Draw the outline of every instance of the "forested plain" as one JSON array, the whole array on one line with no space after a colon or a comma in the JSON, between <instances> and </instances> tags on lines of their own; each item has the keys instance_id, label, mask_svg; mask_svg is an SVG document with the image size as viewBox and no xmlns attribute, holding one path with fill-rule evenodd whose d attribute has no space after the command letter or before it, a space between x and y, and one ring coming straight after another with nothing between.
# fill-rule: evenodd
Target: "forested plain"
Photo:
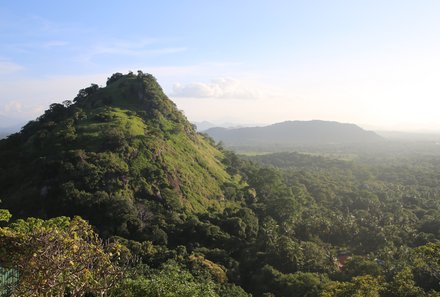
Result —
<instances>
[{"instance_id":1,"label":"forested plain","mask_svg":"<svg viewBox=\"0 0 440 297\"><path fill-rule=\"evenodd\" d=\"M135 297L190 296L322 297L357 296L440 296L440 152L437 145L396 142L365 146L302 148L296 152L238 155L203 134L199 134L161 89L152 76L138 72L112 75L103 89L95 85L80 91L75 100L52 105L42 116L26 125L20 132L0 141L0 209L0 273L12 279L0 292L14 296L131 296Z\"/></svg>"}]
</instances>

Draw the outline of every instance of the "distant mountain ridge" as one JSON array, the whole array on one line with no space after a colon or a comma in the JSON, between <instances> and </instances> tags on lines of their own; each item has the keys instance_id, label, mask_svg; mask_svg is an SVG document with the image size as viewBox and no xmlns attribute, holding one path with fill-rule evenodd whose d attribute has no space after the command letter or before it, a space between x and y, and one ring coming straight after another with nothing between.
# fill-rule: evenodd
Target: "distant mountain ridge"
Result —
<instances>
[{"instance_id":1,"label":"distant mountain ridge","mask_svg":"<svg viewBox=\"0 0 440 297\"><path fill-rule=\"evenodd\" d=\"M23 125L13 125L15 126L1 127L0 128L0 139L6 138L10 134L18 132Z\"/></svg>"},{"instance_id":2,"label":"distant mountain ridge","mask_svg":"<svg viewBox=\"0 0 440 297\"><path fill-rule=\"evenodd\" d=\"M24 125L25 121L18 119L10 118L6 116L2 115L0 115L0 139L6 138L9 135L16 132L20 131L21 127Z\"/></svg>"},{"instance_id":3,"label":"distant mountain ridge","mask_svg":"<svg viewBox=\"0 0 440 297\"><path fill-rule=\"evenodd\" d=\"M354 124L342 123L331 121L312 120L310 121L287 121L262 127L255 127L231 129L221 128L212 128L204 131L217 141L221 141L227 146L239 146L244 145L248 146L269 145L315 145L338 144L361 143L369 143L383 141L383 138L374 132L365 130Z\"/></svg>"}]
</instances>

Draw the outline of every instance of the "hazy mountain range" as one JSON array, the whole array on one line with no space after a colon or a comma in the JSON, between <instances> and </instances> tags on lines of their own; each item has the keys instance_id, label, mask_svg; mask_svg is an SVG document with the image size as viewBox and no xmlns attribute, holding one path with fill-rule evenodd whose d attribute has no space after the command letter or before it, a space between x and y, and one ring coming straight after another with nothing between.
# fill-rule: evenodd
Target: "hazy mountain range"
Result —
<instances>
[{"instance_id":1,"label":"hazy mountain range","mask_svg":"<svg viewBox=\"0 0 440 297\"><path fill-rule=\"evenodd\" d=\"M244 145L249 146L274 145L310 145L343 144L370 143L383 141L385 139L374 132L365 130L356 125L329 121L311 120L313 121L288 121L262 127L236 128L232 129L215 127L204 131L217 141L221 141L227 146L240 146Z\"/></svg>"}]
</instances>

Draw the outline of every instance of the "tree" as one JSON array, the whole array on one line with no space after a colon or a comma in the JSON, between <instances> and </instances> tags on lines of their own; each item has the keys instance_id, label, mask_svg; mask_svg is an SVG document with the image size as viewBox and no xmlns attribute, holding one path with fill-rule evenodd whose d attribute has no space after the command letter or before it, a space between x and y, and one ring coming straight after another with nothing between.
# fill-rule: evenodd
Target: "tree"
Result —
<instances>
[{"instance_id":1,"label":"tree","mask_svg":"<svg viewBox=\"0 0 440 297\"><path fill-rule=\"evenodd\" d=\"M316 273L300 272L285 274L268 265L262 267L261 274L258 279L261 287L261 292L270 292L275 294L275 296L304 297L318 297L325 284L329 281L327 277Z\"/></svg>"},{"instance_id":2,"label":"tree","mask_svg":"<svg viewBox=\"0 0 440 297\"><path fill-rule=\"evenodd\" d=\"M386 288L386 292L385 296L390 297L421 297L426 295L424 291L419 287L416 286L411 269L409 267L405 267L402 271L399 272L394 276L392 281L388 284Z\"/></svg>"},{"instance_id":3,"label":"tree","mask_svg":"<svg viewBox=\"0 0 440 297\"><path fill-rule=\"evenodd\" d=\"M87 293L93 293L102 297L109 289L115 285L122 272L114 262L119 254L120 245L104 245L92 228L87 222L78 217L71 219L63 217L46 220L30 218L24 220L19 220L8 227L0 228L0 266L17 270L20 276L18 285L12 296L62 296L69 293L71 297L83 296Z\"/></svg>"},{"instance_id":4,"label":"tree","mask_svg":"<svg viewBox=\"0 0 440 297\"><path fill-rule=\"evenodd\" d=\"M320 296L323 297L379 297L382 289L383 289L378 279L368 275L353 278L351 282L333 282L329 283L323 291Z\"/></svg>"},{"instance_id":5,"label":"tree","mask_svg":"<svg viewBox=\"0 0 440 297\"><path fill-rule=\"evenodd\" d=\"M177 296L182 297L217 297L219 296L216 291L216 286L210 279L202 280L197 279L189 272L181 267L173 261L168 261L158 270L153 270L147 271L145 276L139 276L139 274L133 278L126 279L120 287L113 290L110 294L111 297L173 297Z\"/></svg>"},{"instance_id":6,"label":"tree","mask_svg":"<svg viewBox=\"0 0 440 297\"><path fill-rule=\"evenodd\" d=\"M11 215L9 211L4 209L0 209L0 222L8 222L10 219L12 215Z\"/></svg>"},{"instance_id":7,"label":"tree","mask_svg":"<svg viewBox=\"0 0 440 297\"><path fill-rule=\"evenodd\" d=\"M414 279L418 285L426 290L440 290L440 242L436 242L434 243L429 243L416 249L413 260L415 266L414 273Z\"/></svg>"},{"instance_id":8,"label":"tree","mask_svg":"<svg viewBox=\"0 0 440 297\"><path fill-rule=\"evenodd\" d=\"M116 81L122 78L123 76L123 74L118 72L116 73L115 73L109 78L107 80L106 84L107 86Z\"/></svg>"},{"instance_id":9,"label":"tree","mask_svg":"<svg viewBox=\"0 0 440 297\"><path fill-rule=\"evenodd\" d=\"M354 256L349 259L342 269L342 271L348 279L355 276L369 275L374 276L379 276L381 273L381 268L375 261L359 256Z\"/></svg>"}]
</instances>

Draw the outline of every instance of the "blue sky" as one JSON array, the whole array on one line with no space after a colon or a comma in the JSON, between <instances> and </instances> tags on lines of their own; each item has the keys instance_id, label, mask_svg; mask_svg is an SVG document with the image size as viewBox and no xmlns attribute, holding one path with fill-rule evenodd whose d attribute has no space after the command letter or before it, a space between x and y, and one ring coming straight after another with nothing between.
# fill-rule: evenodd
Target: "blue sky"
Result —
<instances>
[{"instance_id":1,"label":"blue sky","mask_svg":"<svg viewBox=\"0 0 440 297\"><path fill-rule=\"evenodd\" d=\"M192 121L201 121L245 123L270 123L288 120L322 119L356 123L368 128L407 130L440 130L440 118L437 114L440 104L440 17L440 1L220 1L183 1L9 1L1 4L0 13L0 127L35 118L51 103L73 98L79 89L93 83L104 84L107 77L114 73L140 69L156 76L166 92Z\"/></svg>"}]
</instances>

